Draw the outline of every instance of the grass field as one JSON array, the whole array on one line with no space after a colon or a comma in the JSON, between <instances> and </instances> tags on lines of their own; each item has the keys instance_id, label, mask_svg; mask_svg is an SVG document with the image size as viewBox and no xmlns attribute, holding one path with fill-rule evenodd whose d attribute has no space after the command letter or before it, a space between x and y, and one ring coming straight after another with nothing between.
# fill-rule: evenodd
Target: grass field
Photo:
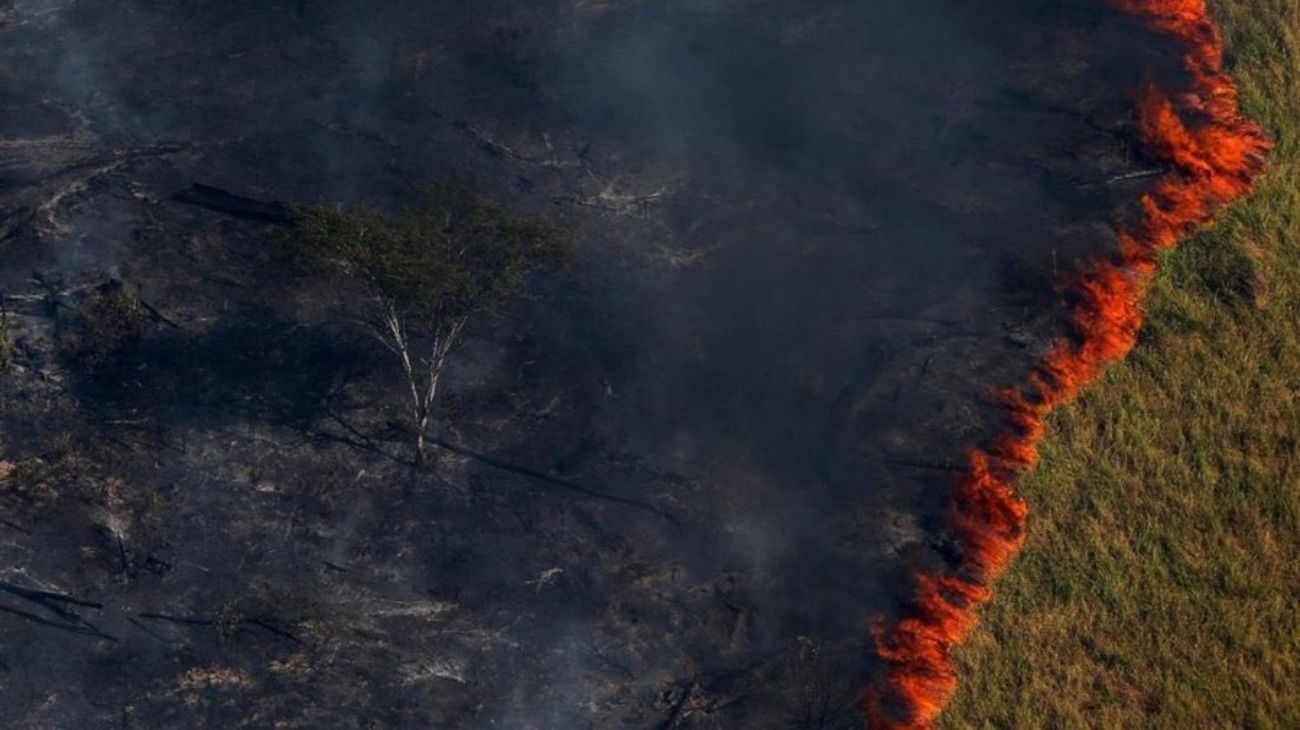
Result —
<instances>
[{"instance_id":1,"label":"grass field","mask_svg":"<svg viewBox=\"0 0 1300 730\"><path fill-rule=\"evenodd\" d=\"M1300 728L1300 3L1295 0L1218 0L1211 3L1228 39L1230 66L1241 84L1245 111L1263 123L1276 143L1269 173L1256 194L1223 214L1219 223L1169 254L1147 304L1149 319L1138 349L1077 402L1052 416L1041 465L1021 486L1033 509L1028 544L982 614L980 627L958 654L963 684L940 723L944 728Z\"/></svg>"}]
</instances>

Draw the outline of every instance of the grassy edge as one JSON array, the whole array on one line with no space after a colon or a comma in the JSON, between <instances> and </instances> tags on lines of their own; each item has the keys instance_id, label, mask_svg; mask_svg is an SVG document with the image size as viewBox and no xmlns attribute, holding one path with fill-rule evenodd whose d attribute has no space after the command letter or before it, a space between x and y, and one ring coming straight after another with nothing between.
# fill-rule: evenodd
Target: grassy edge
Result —
<instances>
[{"instance_id":1,"label":"grassy edge","mask_svg":"<svg viewBox=\"0 0 1300 730\"><path fill-rule=\"evenodd\" d=\"M1218 224L1168 256L1147 303L1148 322L1140 348L1077 402L1052 417L1041 466L1021 484L1034 509L1029 543L982 616L980 626L958 654L962 685L940 724L944 727L1300 727L1300 617L1300 386L1300 81L1300 5L1291 0L1221 0L1213 6L1228 38L1232 64L1247 112L1264 123L1277 143L1271 170L1256 195L1227 212Z\"/></svg>"}]
</instances>

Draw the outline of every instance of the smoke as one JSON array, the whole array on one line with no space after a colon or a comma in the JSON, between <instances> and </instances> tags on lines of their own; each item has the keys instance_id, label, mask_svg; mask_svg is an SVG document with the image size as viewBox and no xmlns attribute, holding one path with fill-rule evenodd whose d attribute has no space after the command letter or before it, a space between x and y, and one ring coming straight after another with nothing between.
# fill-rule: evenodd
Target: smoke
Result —
<instances>
[{"instance_id":1,"label":"smoke","mask_svg":"<svg viewBox=\"0 0 1300 730\"><path fill-rule=\"evenodd\" d=\"M1169 167L1121 227L1118 255L1085 261L1071 286L1077 300L1073 314L1076 336L1060 340L1030 374L1026 386L1008 389L1004 396L1012 417L1009 429L970 455L970 465L959 481L952 500L951 522L960 540L961 562L952 574L918 573L914 608L893 627L877 629L880 655L890 663L887 675L868 695L867 712L873 726L883 728L928 728L957 685L951 648L962 641L973 625L976 606L990 598L989 584L1006 566L1023 541L1027 506L1014 490L1015 477L1034 466L1046 416L1133 348L1142 322L1141 299L1155 271L1158 254L1198 226L1210 221L1216 209L1249 192L1262 169L1270 145L1259 126L1239 112L1236 87L1224 70L1222 39L1201 0L1115 0L1113 6L1177 41L1181 47L1187 87L1168 91L1150 82L1139 90L1136 101L1141 140L1148 156Z\"/></svg>"},{"instance_id":2,"label":"smoke","mask_svg":"<svg viewBox=\"0 0 1300 730\"><path fill-rule=\"evenodd\" d=\"M248 266L257 256L204 256L203 247L222 248L223 223L187 220L166 198L195 181L282 201L369 199L396 205L422 178L475 176L517 206L566 218L586 239L574 273L482 327L485 354L453 363L467 445L679 516L680 527L599 502L568 506L565 493L486 471L470 483L474 509L436 506L383 491L330 512L332 539L301 550L336 565L377 538L406 539L407 517L446 522L447 543L393 567L392 591L460 592L466 615L499 628L503 638L466 659L464 705L487 705L487 724L584 727L621 715L643 720L664 686L747 700L725 704L728 727L783 723L798 693L783 669L810 644L829 647L824 672L847 684L865 679L866 622L895 603L908 554L937 558L923 531L941 504L950 455L990 434L1001 412L983 401L983 387L1029 368L1036 336L1063 320L1047 285L1008 301L1007 271L1043 273L1114 242L1062 240L1061 230L1087 230L1111 200L1096 180L1114 172L1120 146L1088 115L1109 113L1114 84L1133 75L1124 34L1102 25L1092 34L1124 47L1093 53L1038 38L1080 34L1078 17L945 0L766 0L438 3L398 0L377 3L88 1L13 5L24 19L11 46L45 73L5 94L53 100L85 138L71 164L176 143L184 153L126 162L68 197L60 219L76 230L50 254L62 268L135 266L134 275L180 293L154 305L187 323L230 317L226 296L290 317L272 293L231 286L214 295L201 280L152 269L161 259L132 238L140 219L183 241L200 229L214 240L176 246L187 265ZM966 490L1004 500L1004 446ZM229 337L209 349L265 362L247 338ZM478 413L515 398L532 409L489 424ZM495 363L516 339L531 342L528 361ZM239 230L233 244L264 249L260 234ZM965 586L936 578L930 594L941 597ZM589 647L629 646L612 664ZM969 547L985 532L979 522L961 525ZM1032 422L1040 393L1026 393L1023 410ZM991 569L1000 560L991 546L978 565ZM528 583L559 567L553 586ZM1193 164L1180 147L1160 156ZM242 282L247 271L212 272Z\"/></svg>"}]
</instances>

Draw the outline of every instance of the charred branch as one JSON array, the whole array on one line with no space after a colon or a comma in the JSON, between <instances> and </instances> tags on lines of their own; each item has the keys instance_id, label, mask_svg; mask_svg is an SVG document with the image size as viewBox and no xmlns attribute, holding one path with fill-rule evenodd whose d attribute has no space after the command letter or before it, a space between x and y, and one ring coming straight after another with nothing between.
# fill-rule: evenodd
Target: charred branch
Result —
<instances>
[{"instance_id":1,"label":"charred branch","mask_svg":"<svg viewBox=\"0 0 1300 730\"><path fill-rule=\"evenodd\" d=\"M51 620L32 613L0 604L0 612L6 613L19 617L37 624L54 628L76 634L113 641L119 641L119 638L102 633L96 628L83 622L77 623L67 623Z\"/></svg>"},{"instance_id":2,"label":"charred branch","mask_svg":"<svg viewBox=\"0 0 1300 730\"><path fill-rule=\"evenodd\" d=\"M955 462L939 460L928 460L901 458L893 458L888 461L889 465L906 467L918 469L943 471L954 472L961 472L965 470L963 466Z\"/></svg>"},{"instance_id":3,"label":"charred branch","mask_svg":"<svg viewBox=\"0 0 1300 730\"><path fill-rule=\"evenodd\" d=\"M0 605L0 610L39 624L72 632L116 641L118 639L105 634L74 611L64 606L73 606L97 610L103 609L101 603L81 599L68 595L46 591L26 588L0 580L0 591L36 605L59 620L55 620L9 606Z\"/></svg>"},{"instance_id":4,"label":"charred branch","mask_svg":"<svg viewBox=\"0 0 1300 730\"><path fill-rule=\"evenodd\" d=\"M137 614L135 618L194 627L218 627L222 624L219 620L169 615L150 612ZM241 618L234 623L239 626L254 626L283 639L296 643L301 643L301 640L289 632L277 627L266 618L251 617L253 618Z\"/></svg>"},{"instance_id":5,"label":"charred branch","mask_svg":"<svg viewBox=\"0 0 1300 730\"><path fill-rule=\"evenodd\" d=\"M0 519L0 523L9 528L28 536L32 535L31 531L17 524L6 519Z\"/></svg>"}]
</instances>

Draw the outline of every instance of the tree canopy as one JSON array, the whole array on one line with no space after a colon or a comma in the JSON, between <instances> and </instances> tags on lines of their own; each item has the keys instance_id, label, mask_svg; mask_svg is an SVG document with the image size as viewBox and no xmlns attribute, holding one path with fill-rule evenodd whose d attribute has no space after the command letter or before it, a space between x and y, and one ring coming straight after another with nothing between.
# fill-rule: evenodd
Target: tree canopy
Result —
<instances>
[{"instance_id":1,"label":"tree canopy","mask_svg":"<svg viewBox=\"0 0 1300 730\"><path fill-rule=\"evenodd\" d=\"M441 323L462 320L476 312L498 306L514 292L528 272L539 265L554 264L570 257L573 239L566 228L546 218L521 216L492 200L470 185L461 183L436 183L423 186L418 202L389 217L366 202L348 206L316 205L296 211L296 241L300 250L315 261L341 273L359 278L377 295L412 319Z\"/></svg>"}]
</instances>

